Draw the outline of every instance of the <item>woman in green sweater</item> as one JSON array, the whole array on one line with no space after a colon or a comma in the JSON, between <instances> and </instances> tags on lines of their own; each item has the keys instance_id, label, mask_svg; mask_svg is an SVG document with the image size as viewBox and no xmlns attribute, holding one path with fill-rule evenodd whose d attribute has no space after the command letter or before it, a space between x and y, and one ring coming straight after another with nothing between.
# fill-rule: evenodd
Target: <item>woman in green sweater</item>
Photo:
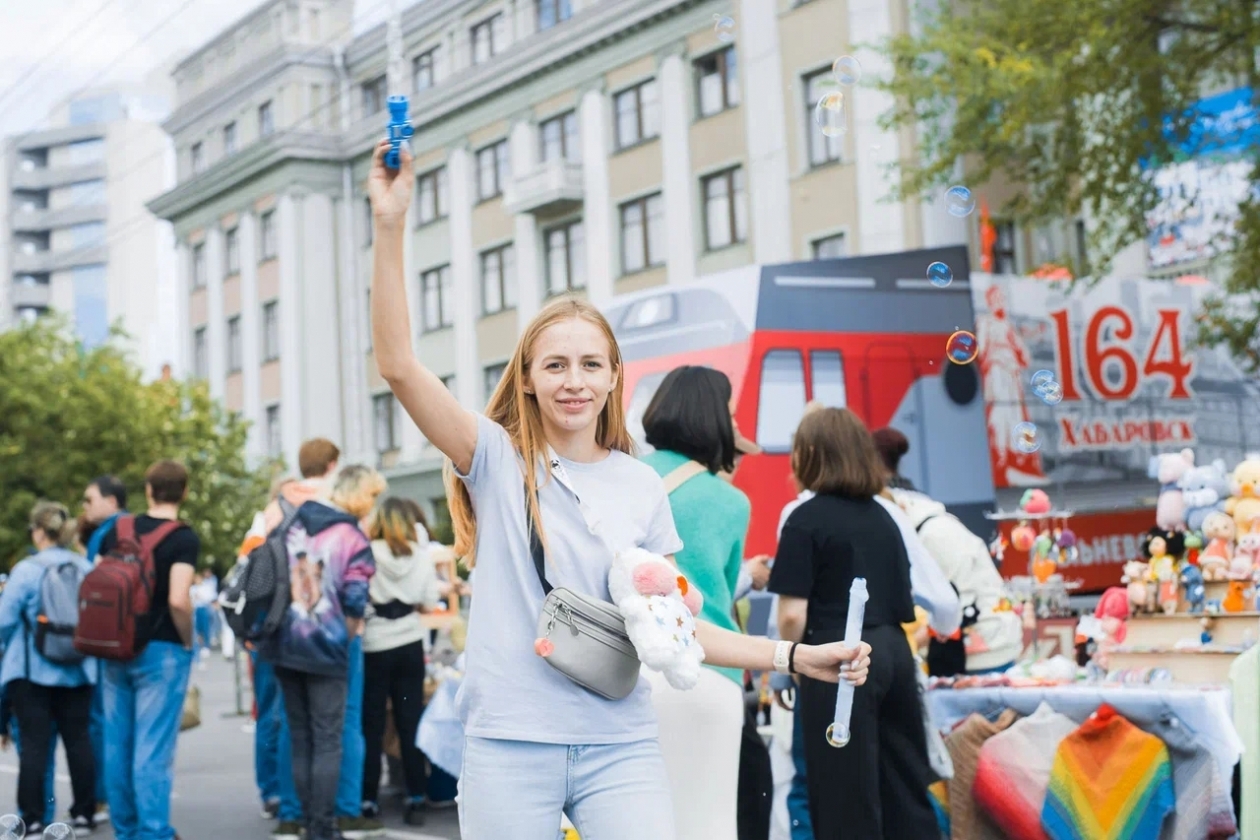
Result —
<instances>
[{"instance_id":1,"label":"woman in green sweater","mask_svg":"<svg viewBox=\"0 0 1260 840\"><path fill-rule=\"evenodd\" d=\"M750 445L735 433L730 410L732 387L726 375L707 367L683 366L666 375L642 418L647 443L656 450L642 459L663 476L676 528L685 547L674 555L679 568L704 597L700 618L739 633L733 614L734 595L743 559L743 550L751 509L747 496L720 475L732 473L736 459ZM741 671L706 667L696 688L685 692L672 689L657 672L645 670L659 722L659 736L670 779L677 840L736 840L738 770L744 713Z\"/></svg>"}]
</instances>

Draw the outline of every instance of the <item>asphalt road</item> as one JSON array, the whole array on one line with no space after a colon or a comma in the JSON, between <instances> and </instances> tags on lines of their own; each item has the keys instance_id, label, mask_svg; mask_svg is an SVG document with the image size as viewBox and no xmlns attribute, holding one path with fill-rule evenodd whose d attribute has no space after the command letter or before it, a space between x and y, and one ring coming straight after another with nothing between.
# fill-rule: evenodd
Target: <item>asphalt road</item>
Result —
<instances>
[{"instance_id":1,"label":"asphalt road","mask_svg":"<svg viewBox=\"0 0 1260 840\"><path fill-rule=\"evenodd\" d=\"M183 840L268 840L275 823L262 819L253 770L253 734L249 715L239 716L232 663L215 654L206 664L205 670L194 670L193 680L202 691L202 725L179 735L174 790L172 801L172 819ZM390 803L384 816L388 831L382 836L391 840L457 840L460 835L454 809L430 813L423 830L403 826L400 805ZM0 814L16 812L17 756L10 750L0 755ZM70 805L71 796L64 754L58 750L57 805L61 818ZM247 713L251 706L246 662L241 660L242 691L240 701ZM115 836L107 824L98 828L92 837L110 840Z\"/></svg>"}]
</instances>

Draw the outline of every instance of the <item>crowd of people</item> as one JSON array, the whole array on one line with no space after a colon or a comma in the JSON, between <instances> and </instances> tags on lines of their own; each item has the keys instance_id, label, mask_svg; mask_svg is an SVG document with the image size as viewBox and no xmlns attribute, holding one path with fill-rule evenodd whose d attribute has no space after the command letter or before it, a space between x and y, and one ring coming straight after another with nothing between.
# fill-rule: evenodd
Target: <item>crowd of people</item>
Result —
<instances>
[{"instance_id":1,"label":"crowd of people","mask_svg":"<svg viewBox=\"0 0 1260 840\"><path fill-rule=\"evenodd\" d=\"M776 555L744 557L751 502L731 481L742 459L759 451L734 423L732 384L720 371L686 365L667 375L642 417L650 453L636 458L624 416L620 354L611 327L595 307L571 296L552 301L528 324L484 413L465 410L413 353L403 277L402 242L413 179L406 151L398 172L385 169L380 147L368 179L375 222L372 323L379 370L421 433L447 456L447 495L455 537L453 552L431 542L420 506L387 494L386 480L369 465L342 465L336 444L317 438L300 446L297 477L280 481L241 545L238 571L278 538L287 570L287 608L273 632L246 640L256 707L255 772L263 816L276 820L274 836L323 840L381 832L382 756L394 730L390 782L403 790L405 822L422 825L427 809L456 804L465 840L553 840L567 820L584 840L767 838L771 824L772 762L748 702L753 673L771 673L778 704L792 711L791 837L933 837L939 830L927 788L937 778L921 694L927 670L981 670L1005 665L1019 652L991 611L1000 584L984 543L897 473L908 443L895 429L872 433L847 409L810 405L791 443L791 466L798 496L782 511ZM86 488L82 525L60 504L40 501L29 516L33 555L15 565L0 601L4 730L20 750L19 808L31 831L53 820L50 744L64 741L75 796L69 814L76 832L87 832L107 812L118 840L169 840L173 760L195 648L231 631L214 617L215 579L198 571L200 541L178 514L190 480L182 465L162 460L145 474L146 513L128 514L126 487L107 475ZM706 665L696 687L682 692L649 668L620 700L592 690L553 661L537 630L546 592L554 585L593 600L609 602L608 572L616 552L633 546L665 557L703 598L694 633ZM133 658L61 660L47 642L58 576L81 581L100 560L125 550L151 557L154 576L143 647ZM423 615L470 591L441 557L459 556L475 576L456 703L464 739L458 779L431 764L417 746L432 634ZM849 746L834 750L825 736L841 679L857 687ZM774 595L768 636L746 634L736 604L753 587ZM842 644L851 582L865 577L869 593L861 646Z\"/></svg>"}]
</instances>

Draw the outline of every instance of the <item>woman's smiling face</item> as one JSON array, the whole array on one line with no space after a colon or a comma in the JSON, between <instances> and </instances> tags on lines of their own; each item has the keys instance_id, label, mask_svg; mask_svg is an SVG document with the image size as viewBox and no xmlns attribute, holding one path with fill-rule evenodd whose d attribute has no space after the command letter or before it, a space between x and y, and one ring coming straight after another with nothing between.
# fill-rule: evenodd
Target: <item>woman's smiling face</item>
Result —
<instances>
[{"instance_id":1,"label":"woman's smiling face","mask_svg":"<svg viewBox=\"0 0 1260 840\"><path fill-rule=\"evenodd\" d=\"M533 348L532 360L526 373L526 391L536 397L544 427L548 434L569 435L595 425L617 381L617 373L612 366L608 341L599 326L582 318L569 318L551 325L540 334Z\"/></svg>"}]
</instances>

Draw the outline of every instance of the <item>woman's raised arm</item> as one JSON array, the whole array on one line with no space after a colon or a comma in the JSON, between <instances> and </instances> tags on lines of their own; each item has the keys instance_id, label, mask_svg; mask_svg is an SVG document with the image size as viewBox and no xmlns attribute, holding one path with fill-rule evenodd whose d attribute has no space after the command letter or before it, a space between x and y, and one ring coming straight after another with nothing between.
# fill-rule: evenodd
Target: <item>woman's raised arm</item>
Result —
<instances>
[{"instance_id":1,"label":"woman's raised arm","mask_svg":"<svg viewBox=\"0 0 1260 840\"><path fill-rule=\"evenodd\" d=\"M368 182L374 225L373 273L371 292L371 316L374 353L379 372L424 436L449 458L460 472L466 474L471 467L477 436L476 415L462 407L438 377L423 365L413 352L403 264L403 244L406 233L406 216L411 200L414 183L413 161L405 146L401 151L399 168L395 173L384 166L384 155L390 143L382 140L374 152Z\"/></svg>"}]
</instances>

